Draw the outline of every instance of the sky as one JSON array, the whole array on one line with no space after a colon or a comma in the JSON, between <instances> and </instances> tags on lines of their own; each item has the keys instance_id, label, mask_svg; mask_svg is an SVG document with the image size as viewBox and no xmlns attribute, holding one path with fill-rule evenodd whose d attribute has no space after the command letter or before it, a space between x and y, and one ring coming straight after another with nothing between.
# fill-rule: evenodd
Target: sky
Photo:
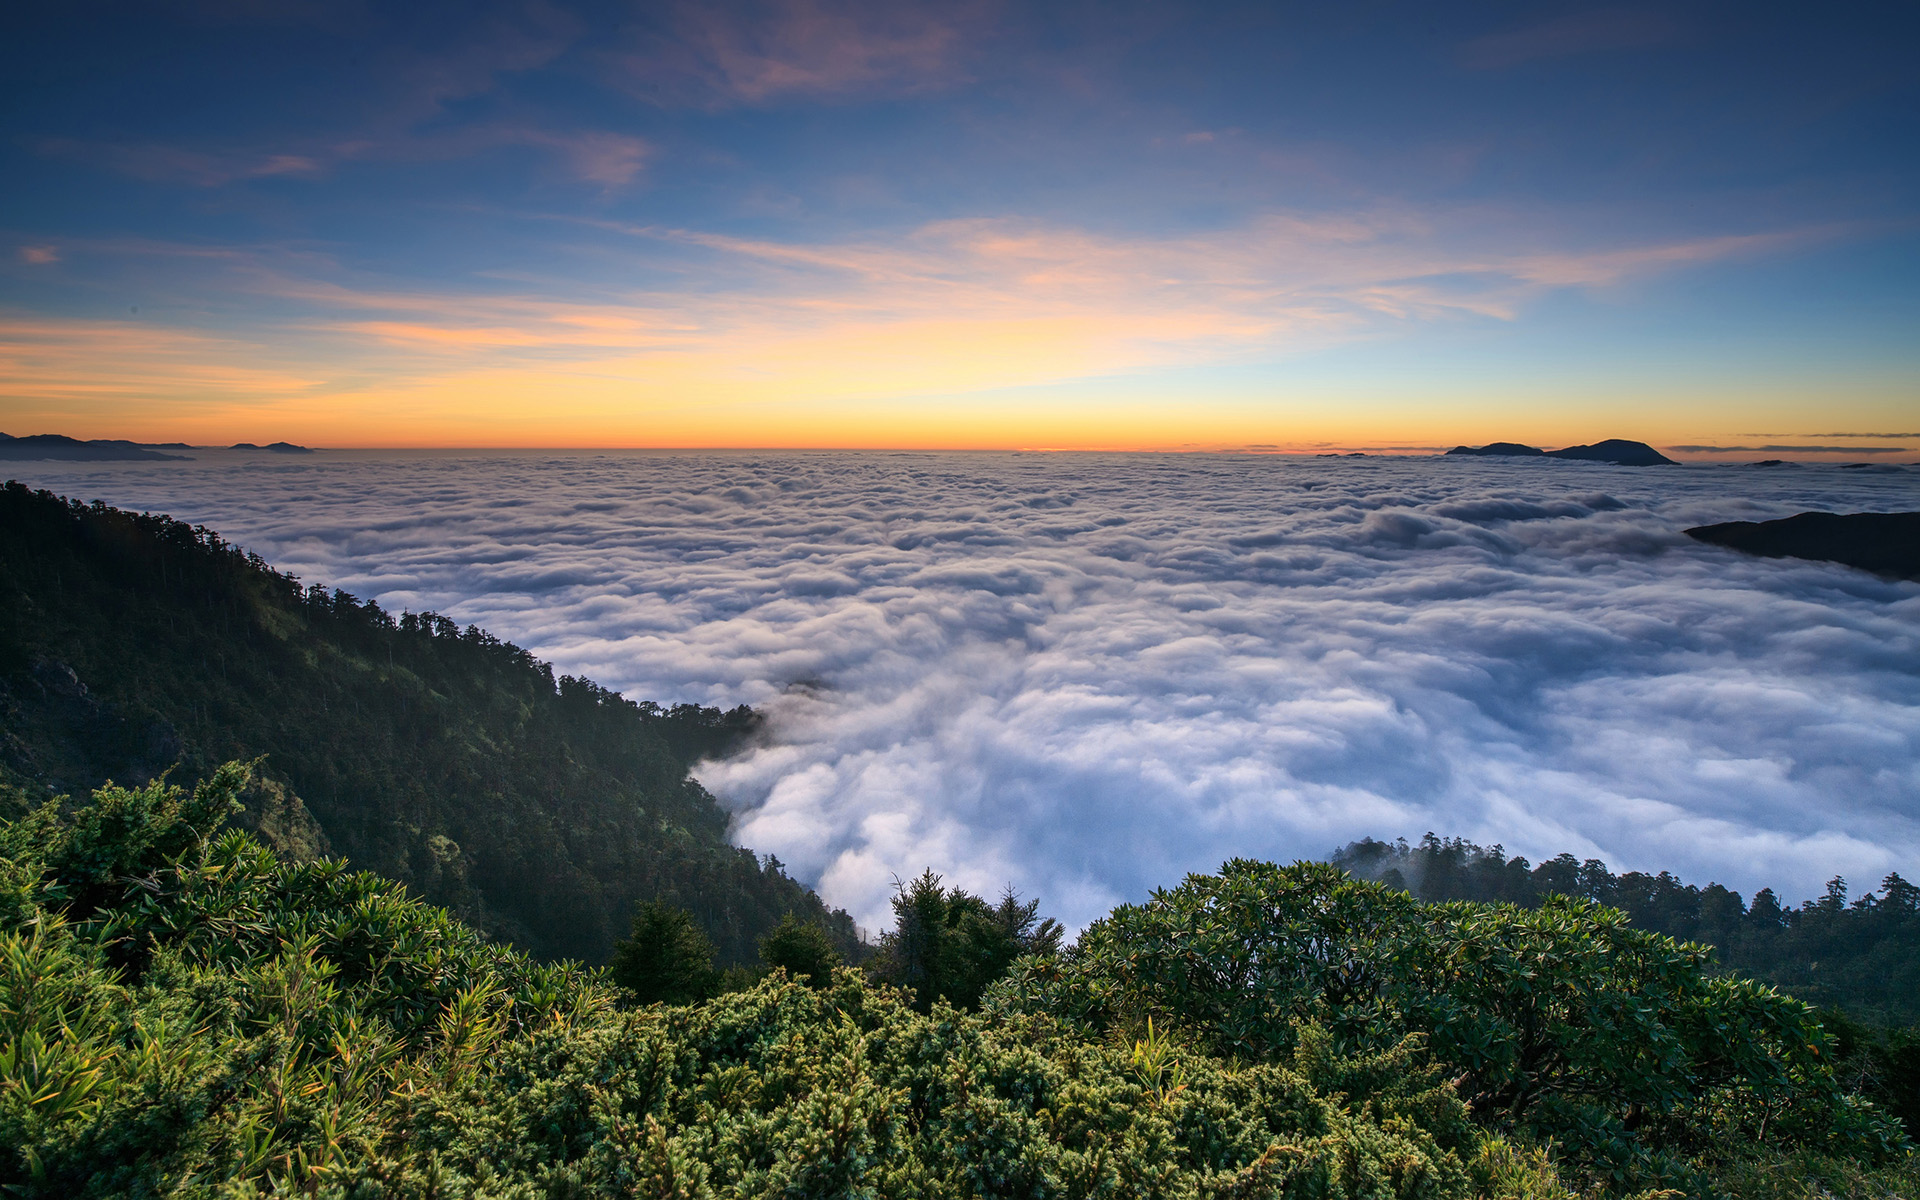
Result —
<instances>
[{"instance_id":1,"label":"sky","mask_svg":"<svg viewBox=\"0 0 1920 1200\"><path fill-rule=\"evenodd\" d=\"M1841 874L1857 897L1893 871L1920 878L1920 587L1829 563L1753 557L1685 537L1688 526L1801 512L1920 509L1920 469L1837 465L1625 467L1580 462L1312 456L866 452L331 452L285 457L219 449L179 462L8 464L33 485L204 524L307 582L341 587L394 611L438 610L638 699L753 706L767 718L762 739L697 774L733 813L735 840L781 861L872 930L888 928L892 882L928 869L988 897L1011 885L1073 928L1236 855L1291 862L1364 837L1464 836L1540 862L1560 853L1801 902Z\"/></svg>"},{"instance_id":2,"label":"sky","mask_svg":"<svg viewBox=\"0 0 1920 1200\"><path fill-rule=\"evenodd\" d=\"M1688 458L1912 459L1920 453L1920 89L1910 55L1920 18L1910 4L1261 4L898 2L373 4L356 0L81 2L10 9L0 61L0 431L218 444L285 439L319 446L830 447L1374 450L1416 452L1499 439L1551 446L1628 436Z\"/></svg>"}]
</instances>

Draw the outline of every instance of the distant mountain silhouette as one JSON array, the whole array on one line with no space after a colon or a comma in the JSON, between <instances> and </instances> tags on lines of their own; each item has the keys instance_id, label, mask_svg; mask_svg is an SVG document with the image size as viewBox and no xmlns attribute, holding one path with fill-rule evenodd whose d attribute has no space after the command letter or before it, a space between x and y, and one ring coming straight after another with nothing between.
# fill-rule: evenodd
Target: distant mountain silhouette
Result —
<instances>
[{"instance_id":1,"label":"distant mountain silhouette","mask_svg":"<svg viewBox=\"0 0 1920 1200\"><path fill-rule=\"evenodd\" d=\"M161 453L127 440L113 439L80 440L58 434L46 434L15 437L0 432L0 460L126 461L131 460L185 460L185 456Z\"/></svg>"},{"instance_id":2,"label":"distant mountain silhouette","mask_svg":"<svg viewBox=\"0 0 1920 1200\"><path fill-rule=\"evenodd\" d=\"M1661 454L1650 446L1642 442L1620 439L1608 439L1594 444L1571 447L1547 452L1548 457L1582 461L1592 461L1635 466L1658 465L1677 465L1675 461Z\"/></svg>"},{"instance_id":3,"label":"distant mountain silhouette","mask_svg":"<svg viewBox=\"0 0 1920 1200\"><path fill-rule=\"evenodd\" d=\"M1809 512L1787 518L1763 522L1733 522L1690 528L1685 532L1694 539L1768 557L1791 557L1835 562L1889 577L1920 580L1920 512L1840 514Z\"/></svg>"},{"instance_id":4,"label":"distant mountain silhouette","mask_svg":"<svg viewBox=\"0 0 1920 1200\"><path fill-rule=\"evenodd\" d=\"M243 450L257 450L285 454L307 454L315 452L310 448L282 441L277 441L263 446L246 442L234 444L230 449Z\"/></svg>"},{"instance_id":5,"label":"distant mountain silhouette","mask_svg":"<svg viewBox=\"0 0 1920 1200\"><path fill-rule=\"evenodd\" d=\"M1597 443L1547 451L1519 443L1497 442L1480 447L1458 446L1448 451L1447 455L1520 457L1547 457L1580 461L1591 461L1638 466L1667 464L1675 466L1675 461L1661 454L1646 443L1621 439L1608 439Z\"/></svg>"},{"instance_id":6,"label":"distant mountain silhouette","mask_svg":"<svg viewBox=\"0 0 1920 1200\"><path fill-rule=\"evenodd\" d=\"M1545 452L1535 447L1509 442L1496 442L1480 447L1472 447L1461 445L1447 451L1448 455L1492 456L1537 457L1544 456Z\"/></svg>"}]
</instances>

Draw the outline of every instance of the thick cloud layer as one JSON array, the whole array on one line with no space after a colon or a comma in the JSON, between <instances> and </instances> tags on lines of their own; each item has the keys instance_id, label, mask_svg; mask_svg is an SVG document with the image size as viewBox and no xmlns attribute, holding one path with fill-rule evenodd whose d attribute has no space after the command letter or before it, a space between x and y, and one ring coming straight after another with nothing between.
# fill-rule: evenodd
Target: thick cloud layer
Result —
<instances>
[{"instance_id":1,"label":"thick cloud layer","mask_svg":"<svg viewBox=\"0 0 1920 1200\"><path fill-rule=\"evenodd\" d=\"M20 464L25 481L210 525L301 577L483 625L557 663L639 697L759 706L772 717L767 743L701 774L736 814L739 841L777 856L871 926L884 924L891 881L930 866L982 892L1010 883L1074 925L1231 856L1313 857L1359 835L1460 834L1539 858L1565 849L1613 864L1807 896L1835 872L1862 886L1920 867L1920 588L1814 562L1754 559L1684 538L1685 526L1798 512L1920 509L1920 470L1710 466L1634 469L1583 463L1188 456L908 454L330 454L289 462L213 452L190 464Z\"/></svg>"}]
</instances>

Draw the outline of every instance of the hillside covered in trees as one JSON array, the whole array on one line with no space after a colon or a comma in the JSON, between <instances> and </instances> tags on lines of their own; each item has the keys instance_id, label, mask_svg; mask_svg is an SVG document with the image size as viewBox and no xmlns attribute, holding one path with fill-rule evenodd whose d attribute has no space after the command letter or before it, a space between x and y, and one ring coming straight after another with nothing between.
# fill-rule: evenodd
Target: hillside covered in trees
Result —
<instances>
[{"instance_id":1,"label":"hillside covered in trees","mask_svg":"<svg viewBox=\"0 0 1920 1200\"><path fill-rule=\"evenodd\" d=\"M1877 892L1868 889L1850 900L1847 880L1831 879L1823 896L1796 906L1783 905L1771 889L1762 889L1750 902L1721 884L1688 885L1667 872L1613 874L1602 861L1563 854L1537 866L1494 847L1429 834L1416 845L1366 840L1347 845L1330 856L1333 863L1362 877L1382 881L1429 901L1467 900L1537 906L1549 895L1577 896L1620 910L1639 928L1712 946L1719 964L1740 975L1776 985L1813 1004L1844 1010L1860 1020L1907 1025L1920 1023L1920 889L1895 872L1886 876Z\"/></svg>"},{"instance_id":2,"label":"hillside covered in trees","mask_svg":"<svg viewBox=\"0 0 1920 1200\"><path fill-rule=\"evenodd\" d=\"M1436 906L1321 864L1232 863L1097 921L1072 948L1037 945L968 1012L840 970L822 976L782 973L691 1006L645 1005L600 973L536 963L339 860L289 861L221 822L247 787L245 766L213 770L191 795L164 785L101 789L88 803L44 806L0 828L0 1184L21 1197L301 1194L332 1197L1247 1197L1565 1200L1570 1196L1896 1197L1920 1187L1911 1143L1895 1122L1847 1090L1812 1010L1765 987L1703 972L1704 954L1585 901L1553 900L1536 910L1458 902ZM954 897L928 884L896 905L947 924Z\"/></svg>"},{"instance_id":3,"label":"hillside covered in trees","mask_svg":"<svg viewBox=\"0 0 1920 1200\"><path fill-rule=\"evenodd\" d=\"M0 490L0 784L16 789L14 808L60 793L83 794L107 780L138 786L173 768L173 781L193 785L225 760L262 758L241 822L291 858L339 854L541 958L605 959L637 900L665 900L691 911L727 963L752 961L757 940L791 912L827 929L845 952L858 949L855 928L780 868L726 842L726 814L688 774L689 764L752 733L752 712L634 703L587 680L559 677L523 649L432 614L391 614L342 592L304 586L206 531L163 517L82 504L10 483Z\"/></svg>"}]
</instances>

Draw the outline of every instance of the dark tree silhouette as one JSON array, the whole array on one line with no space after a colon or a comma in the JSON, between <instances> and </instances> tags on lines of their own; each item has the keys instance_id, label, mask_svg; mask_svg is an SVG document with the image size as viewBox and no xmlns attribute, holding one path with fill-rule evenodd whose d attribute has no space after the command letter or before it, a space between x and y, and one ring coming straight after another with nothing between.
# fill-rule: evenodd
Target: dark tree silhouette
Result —
<instances>
[{"instance_id":1,"label":"dark tree silhouette","mask_svg":"<svg viewBox=\"0 0 1920 1200\"><path fill-rule=\"evenodd\" d=\"M686 910L666 902L649 901L636 904L629 938L616 942L608 967L609 978L630 992L642 1003L686 1004L707 998L719 989L714 965L714 947Z\"/></svg>"}]
</instances>

